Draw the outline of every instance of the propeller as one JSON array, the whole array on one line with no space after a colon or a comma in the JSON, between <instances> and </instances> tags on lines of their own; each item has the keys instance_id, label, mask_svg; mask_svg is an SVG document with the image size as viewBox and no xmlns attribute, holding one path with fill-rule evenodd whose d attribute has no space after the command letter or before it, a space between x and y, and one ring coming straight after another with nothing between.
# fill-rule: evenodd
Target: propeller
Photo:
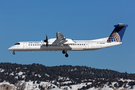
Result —
<instances>
[{"instance_id":1,"label":"propeller","mask_svg":"<svg viewBox=\"0 0 135 90\"><path fill-rule=\"evenodd\" d=\"M43 41L46 42L46 46L48 47L48 38L46 34L46 39Z\"/></svg>"}]
</instances>

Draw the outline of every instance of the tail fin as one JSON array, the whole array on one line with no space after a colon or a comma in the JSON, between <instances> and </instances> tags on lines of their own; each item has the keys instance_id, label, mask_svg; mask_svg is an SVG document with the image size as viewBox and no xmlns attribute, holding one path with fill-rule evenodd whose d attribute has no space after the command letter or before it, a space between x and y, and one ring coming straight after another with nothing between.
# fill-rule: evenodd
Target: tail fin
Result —
<instances>
[{"instance_id":1,"label":"tail fin","mask_svg":"<svg viewBox=\"0 0 135 90\"><path fill-rule=\"evenodd\" d=\"M121 24L117 24L119 25L114 25L115 28L109 37L107 41L108 42L122 42L122 39L127 26L129 25Z\"/></svg>"}]
</instances>

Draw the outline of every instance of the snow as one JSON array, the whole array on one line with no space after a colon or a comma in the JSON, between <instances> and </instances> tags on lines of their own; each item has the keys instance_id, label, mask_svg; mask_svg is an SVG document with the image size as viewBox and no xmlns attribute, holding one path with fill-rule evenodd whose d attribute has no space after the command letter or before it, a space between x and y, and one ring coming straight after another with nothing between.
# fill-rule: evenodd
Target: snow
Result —
<instances>
[{"instance_id":1,"label":"snow","mask_svg":"<svg viewBox=\"0 0 135 90\"><path fill-rule=\"evenodd\" d=\"M65 81L67 82L63 82L63 84L73 83L70 81Z\"/></svg>"},{"instance_id":2,"label":"snow","mask_svg":"<svg viewBox=\"0 0 135 90\"><path fill-rule=\"evenodd\" d=\"M63 76L62 78L60 75L58 80L63 80Z\"/></svg>"},{"instance_id":3,"label":"snow","mask_svg":"<svg viewBox=\"0 0 135 90\"><path fill-rule=\"evenodd\" d=\"M9 74L13 76L14 76L14 75L13 71L12 73Z\"/></svg>"},{"instance_id":4,"label":"snow","mask_svg":"<svg viewBox=\"0 0 135 90\"><path fill-rule=\"evenodd\" d=\"M123 82L127 81L128 82L135 81L135 80L125 79L122 78L118 81L123 81Z\"/></svg>"},{"instance_id":5,"label":"snow","mask_svg":"<svg viewBox=\"0 0 135 90\"><path fill-rule=\"evenodd\" d=\"M104 85L104 87L100 90L113 90L113 89L106 85Z\"/></svg>"},{"instance_id":6,"label":"snow","mask_svg":"<svg viewBox=\"0 0 135 90\"><path fill-rule=\"evenodd\" d=\"M93 87L87 90L100 90Z\"/></svg>"},{"instance_id":7,"label":"snow","mask_svg":"<svg viewBox=\"0 0 135 90\"><path fill-rule=\"evenodd\" d=\"M5 82L0 83L0 85L4 84L11 85L9 84L11 83L7 82L3 81Z\"/></svg>"},{"instance_id":8,"label":"snow","mask_svg":"<svg viewBox=\"0 0 135 90\"><path fill-rule=\"evenodd\" d=\"M116 90L122 90L124 88L122 87L121 87Z\"/></svg>"},{"instance_id":9,"label":"snow","mask_svg":"<svg viewBox=\"0 0 135 90\"><path fill-rule=\"evenodd\" d=\"M26 81L25 89L23 90L32 90L33 88L33 82L31 81L27 82Z\"/></svg>"},{"instance_id":10,"label":"snow","mask_svg":"<svg viewBox=\"0 0 135 90\"><path fill-rule=\"evenodd\" d=\"M37 75L40 79L41 75L39 74L35 74L36 77Z\"/></svg>"},{"instance_id":11,"label":"snow","mask_svg":"<svg viewBox=\"0 0 135 90\"><path fill-rule=\"evenodd\" d=\"M76 68L73 70L76 71L78 69Z\"/></svg>"},{"instance_id":12,"label":"snow","mask_svg":"<svg viewBox=\"0 0 135 90\"><path fill-rule=\"evenodd\" d=\"M130 86L126 89L125 90L135 90L135 86L134 84L133 89L131 89L131 86Z\"/></svg>"},{"instance_id":13,"label":"snow","mask_svg":"<svg viewBox=\"0 0 135 90\"><path fill-rule=\"evenodd\" d=\"M67 86L63 86L59 89L65 90L69 90L71 89Z\"/></svg>"},{"instance_id":14,"label":"snow","mask_svg":"<svg viewBox=\"0 0 135 90\"><path fill-rule=\"evenodd\" d=\"M22 78L25 78L25 75L22 75Z\"/></svg>"},{"instance_id":15,"label":"snow","mask_svg":"<svg viewBox=\"0 0 135 90\"><path fill-rule=\"evenodd\" d=\"M17 79L18 79L18 76L14 77Z\"/></svg>"},{"instance_id":16,"label":"snow","mask_svg":"<svg viewBox=\"0 0 135 90\"><path fill-rule=\"evenodd\" d=\"M19 76L23 74L23 72L19 72L18 74Z\"/></svg>"},{"instance_id":17,"label":"snow","mask_svg":"<svg viewBox=\"0 0 135 90\"><path fill-rule=\"evenodd\" d=\"M23 90L40 90L39 87L39 85L46 88L49 86L53 86L51 87L55 86L55 88L51 89L48 90L76 90L80 89L84 86L86 86L86 83L82 83L74 85L66 86L64 86L60 87L60 88L49 82L42 82L39 84L35 83L37 82L33 83L33 81L25 82L26 81L21 81L20 85L21 84L25 83L25 89ZM135 84L132 89L130 85L127 89L123 88L125 87L114 88L114 89L109 87L106 83L102 88L97 88L93 87L86 90L134 90L135 90ZM15 89L12 90L17 90L17 87L15 85L11 84L8 82L4 82L6 81L2 82L1 81L0 86L4 84L10 85L11 86L15 88ZM116 83L118 82L113 82L112 85ZM91 84L90 82L89 84ZM0 89L1 90L1 87Z\"/></svg>"},{"instance_id":18,"label":"snow","mask_svg":"<svg viewBox=\"0 0 135 90\"><path fill-rule=\"evenodd\" d=\"M41 76L39 73L38 75L39 79Z\"/></svg>"},{"instance_id":19,"label":"snow","mask_svg":"<svg viewBox=\"0 0 135 90\"><path fill-rule=\"evenodd\" d=\"M11 84L8 82L4 82L6 81L2 82L1 81L0 86L4 84L8 85L15 88L14 90L16 90L16 86L12 84ZM12 88L11 90L13 90ZM0 89L1 90L1 87Z\"/></svg>"},{"instance_id":20,"label":"snow","mask_svg":"<svg viewBox=\"0 0 135 90\"><path fill-rule=\"evenodd\" d=\"M0 68L0 72L4 72L4 69Z\"/></svg>"},{"instance_id":21,"label":"snow","mask_svg":"<svg viewBox=\"0 0 135 90\"><path fill-rule=\"evenodd\" d=\"M39 84L34 83L33 85L33 81L28 81L30 82L26 82L25 89L23 90L41 90L38 88Z\"/></svg>"},{"instance_id":22,"label":"snow","mask_svg":"<svg viewBox=\"0 0 135 90\"><path fill-rule=\"evenodd\" d=\"M86 83L80 83L82 84L71 85L72 89L73 90L78 90L79 87L79 89L82 88L84 86L86 86Z\"/></svg>"},{"instance_id":23,"label":"snow","mask_svg":"<svg viewBox=\"0 0 135 90\"><path fill-rule=\"evenodd\" d=\"M44 74L48 77L50 77L50 75L46 74Z\"/></svg>"},{"instance_id":24,"label":"snow","mask_svg":"<svg viewBox=\"0 0 135 90\"><path fill-rule=\"evenodd\" d=\"M68 77L64 77L58 76L59 77L58 80L69 80L69 78Z\"/></svg>"},{"instance_id":25,"label":"snow","mask_svg":"<svg viewBox=\"0 0 135 90\"><path fill-rule=\"evenodd\" d=\"M64 89L56 88L54 88L52 89L49 90L62 90Z\"/></svg>"},{"instance_id":26,"label":"snow","mask_svg":"<svg viewBox=\"0 0 135 90\"><path fill-rule=\"evenodd\" d=\"M116 83L119 84L117 82L112 82L112 84L113 88Z\"/></svg>"},{"instance_id":27,"label":"snow","mask_svg":"<svg viewBox=\"0 0 135 90\"><path fill-rule=\"evenodd\" d=\"M66 80L70 80L68 77Z\"/></svg>"},{"instance_id":28,"label":"snow","mask_svg":"<svg viewBox=\"0 0 135 90\"><path fill-rule=\"evenodd\" d=\"M51 86L51 85L54 86L56 86L48 82L40 82L40 86L44 87Z\"/></svg>"}]
</instances>

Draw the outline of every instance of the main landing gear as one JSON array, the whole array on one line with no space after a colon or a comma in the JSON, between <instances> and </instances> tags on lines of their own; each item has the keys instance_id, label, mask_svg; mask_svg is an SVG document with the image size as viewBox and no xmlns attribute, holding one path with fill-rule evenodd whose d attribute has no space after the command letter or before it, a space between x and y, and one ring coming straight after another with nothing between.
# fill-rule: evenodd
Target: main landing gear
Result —
<instances>
[{"instance_id":1,"label":"main landing gear","mask_svg":"<svg viewBox=\"0 0 135 90\"><path fill-rule=\"evenodd\" d=\"M13 51L13 55L15 55L15 51Z\"/></svg>"},{"instance_id":2,"label":"main landing gear","mask_svg":"<svg viewBox=\"0 0 135 90\"><path fill-rule=\"evenodd\" d=\"M65 58L66 57L70 56L68 55L66 50L63 50L62 53L65 54Z\"/></svg>"}]
</instances>

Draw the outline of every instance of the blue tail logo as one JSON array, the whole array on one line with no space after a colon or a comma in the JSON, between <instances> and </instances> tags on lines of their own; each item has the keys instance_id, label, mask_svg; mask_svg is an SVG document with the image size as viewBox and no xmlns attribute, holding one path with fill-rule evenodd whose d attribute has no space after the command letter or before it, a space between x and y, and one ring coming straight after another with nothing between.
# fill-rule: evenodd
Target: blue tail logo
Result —
<instances>
[{"instance_id":1,"label":"blue tail logo","mask_svg":"<svg viewBox=\"0 0 135 90\"><path fill-rule=\"evenodd\" d=\"M117 24L119 25L114 25L115 28L109 37L107 41L108 42L122 42L122 39L127 26L129 25L121 24Z\"/></svg>"}]
</instances>

